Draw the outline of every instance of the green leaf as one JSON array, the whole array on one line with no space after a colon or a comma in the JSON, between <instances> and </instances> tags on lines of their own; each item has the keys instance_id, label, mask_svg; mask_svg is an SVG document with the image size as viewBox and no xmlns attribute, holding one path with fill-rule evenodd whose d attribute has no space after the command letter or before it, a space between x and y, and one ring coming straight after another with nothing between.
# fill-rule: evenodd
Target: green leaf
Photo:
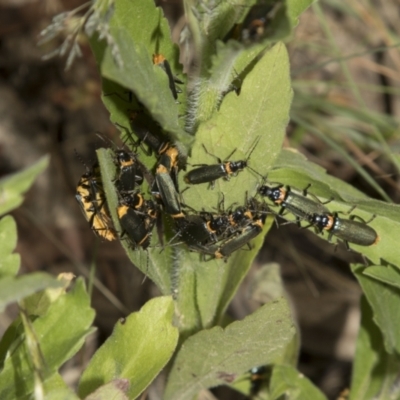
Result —
<instances>
[{"instance_id":1,"label":"green leaf","mask_svg":"<svg viewBox=\"0 0 400 400\"><path fill-rule=\"evenodd\" d=\"M117 378L126 378L129 382L128 398L133 399L140 395L152 381L171 358L177 344L178 336L178 330L172 326L172 318L174 310L173 302L171 297L158 297L147 302L140 312L133 313L116 325L112 334L95 354L82 376L79 387L79 394L82 398L101 386Z\"/></svg>"},{"instance_id":2,"label":"green leaf","mask_svg":"<svg viewBox=\"0 0 400 400\"><path fill-rule=\"evenodd\" d=\"M296 149L291 148L282 150L274 163L272 170L268 172L268 181L282 182L293 186L302 189L311 183L310 191L314 194L328 199L333 196L345 201L349 201L353 198L366 200L367 196L350 185L346 185L346 190L341 198L341 192L347 183L330 175L327 175L326 170L318 165L307 160L305 156L299 153Z\"/></svg>"},{"instance_id":3,"label":"green leaf","mask_svg":"<svg viewBox=\"0 0 400 400\"><path fill-rule=\"evenodd\" d=\"M267 47L264 45L258 45L247 48L236 41L231 40L226 43L218 41L216 45L216 54L212 57L211 64L207 78L203 77L195 80L191 94L191 99L196 99L190 103L187 127L188 131L192 133L196 132L200 123L208 121L216 110L218 110L223 99L227 93L235 88L235 82L244 80L256 63L261 53Z\"/></svg>"},{"instance_id":4,"label":"green leaf","mask_svg":"<svg viewBox=\"0 0 400 400\"><path fill-rule=\"evenodd\" d=\"M390 355L385 351L382 334L373 320L373 314L371 308L363 295L361 302L361 323L359 333L357 340L356 351L352 374L351 387L349 400L368 399L383 399L395 398L395 391L398 394L395 384L400 366L400 360L398 355Z\"/></svg>"},{"instance_id":5,"label":"green leaf","mask_svg":"<svg viewBox=\"0 0 400 400\"><path fill-rule=\"evenodd\" d=\"M49 157L44 155L38 162L22 171L5 177L5 178L0 179L0 216L20 206L23 201L23 194L29 189L38 175L47 168L49 161Z\"/></svg>"},{"instance_id":6,"label":"green leaf","mask_svg":"<svg viewBox=\"0 0 400 400\"><path fill-rule=\"evenodd\" d=\"M245 14L255 2L255 0L239 0L215 2L209 2L206 7L204 4L191 0L187 0L185 5L186 17L189 26L188 29L191 34L187 39L185 45L194 47L193 53L197 57L196 61L200 66L200 76L203 78L209 77L208 70L211 64L211 59L215 52L215 43L219 40L223 40L235 24L242 20Z\"/></svg>"},{"instance_id":7,"label":"green leaf","mask_svg":"<svg viewBox=\"0 0 400 400\"><path fill-rule=\"evenodd\" d=\"M262 304L272 301L282 296L286 296L286 292L283 285L280 265L277 263L268 263L259 267L255 273L250 277L249 284L249 295L251 299Z\"/></svg>"},{"instance_id":8,"label":"green leaf","mask_svg":"<svg viewBox=\"0 0 400 400\"><path fill-rule=\"evenodd\" d=\"M244 82L239 96L232 92L226 96L219 111L208 121L200 125L191 156L188 160L188 164L216 164L216 159L205 153L202 144L206 146L208 151L223 160L235 149L237 150L230 160L243 160L247 158L250 148L259 140L249 160L249 164L261 174L265 174L271 166L280 152L287 124L292 93L290 86L289 64L286 50L284 44L278 44L267 52L247 76ZM249 197L254 195L260 178L247 167L229 182L222 179L216 180L215 190L205 190L208 184L192 185L184 194L184 202L197 209L216 207L220 199L219 193L224 193L229 206L234 203L243 204L246 191ZM180 188L185 189L186 184L180 175Z\"/></svg>"},{"instance_id":9,"label":"green leaf","mask_svg":"<svg viewBox=\"0 0 400 400\"><path fill-rule=\"evenodd\" d=\"M173 292L176 297L178 318L177 324L183 336L186 337L195 332L212 326L220 322L226 309L252 264L252 263L263 243L264 236L273 223L273 219L268 219L263 231L255 240L251 241L252 250L243 249L236 252L226 262L214 259L206 262L201 261L201 257L198 253L189 252L184 249L178 248L174 256L174 269L172 273Z\"/></svg>"},{"instance_id":10,"label":"green leaf","mask_svg":"<svg viewBox=\"0 0 400 400\"><path fill-rule=\"evenodd\" d=\"M160 8L155 6L153 0L145 0L138 2L134 2L127 0L119 0L109 26L111 34L119 50L123 65L119 67L115 62L111 47L106 47L106 43L92 40L91 45L100 68L102 76L132 91L138 100L150 113L157 122L175 139L187 145L191 140L190 136L183 130L178 116L183 113L186 101L184 93L179 95L179 104L174 100L169 85L167 74L158 65L153 65L152 58L153 54L162 54L170 63L174 74L183 79L181 67L178 63L178 49L171 39L168 23L163 16ZM112 121L126 126L126 116L121 119L121 114L127 114L132 105L127 104L121 108L121 104L116 96L104 96L103 100L110 111ZM115 108L120 109L119 113L115 113ZM118 94L124 97L124 91ZM106 87L105 94L110 93Z\"/></svg>"},{"instance_id":11,"label":"green leaf","mask_svg":"<svg viewBox=\"0 0 400 400\"><path fill-rule=\"evenodd\" d=\"M121 133L120 137L123 143L135 152L140 153L140 161L147 169L152 170L157 160L153 154L146 154L141 148L137 149L135 143L132 143L135 137L132 133L129 117L130 117L130 110L139 108L141 108L133 103L138 102L133 94L132 96L133 104L128 103L128 99L131 97L125 88L109 79L103 78L102 87L103 85L103 94L102 99L106 107L110 113L110 118L113 123L119 125L122 132ZM165 140L169 140L168 134L165 134ZM161 128L158 133L162 134Z\"/></svg>"},{"instance_id":12,"label":"green leaf","mask_svg":"<svg viewBox=\"0 0 400 400\"><path fill-rule=\"evenodd\" d=\"M211 47L218 40L223 40L234 25L242 19L251 6L253 6L256 0L234 0L227 2L215 2L209 9L202 13L199 10L199 13L202 17L200 24L202 34L204 38L209 44ZM207 54L202 54L204 59Z\"/></svg>"},{"instance_id":13,"label":"green leaf","mask_svg":"<svg viewBox=\"0 0 400 400\"><path fill-rule=\"evenodd\" d=\"M273 169L268 172L268 181L289 185L293 188L301 191L311 183L308 193L319 197L321 201L333 200L326 204L327 208L333 212L344 212L341 217L346 218L352 206L357 206L350 215L356 215L367 221L374 215L377 217L368 224L378 233L378 243L370 246L361 246L349 243L352 249L365 255L375 264L379 264L382 258L400 268L400 248L397 244L397 238L400 233L400 206L369 198L365 195L350 185L332 176L326 174L324 169L308 161L295 150L283 150L274 165ZM285 218L293 219L289 214L285 214ZM328 235L320 236L327 239ZM335 242L335 236L332 241Z\"/></svg>"},{"instance_id":14,"label":"green leaf","mask_svg":"<svg viewBox=\"0 0 400 400\"><path fill-rule=\"evenodd\" d=\"M17 338L20 338L23 334L23 326L19 317L12 322L3 335L0 342L0 370L3 370L4 361L7 355L7 353L11 347L13 343L17 343Z\"/></svg>"},{"instance_id":15,"label":"green leaf","mask_svg":"<svg viewBox=\"0 0 400 400\"><path fill-rule=\"evenodd\" d=\"M50 306L46 315L36 318L31 324L37 340L43 359L43 369L41 373L44 378L44 383L55 374L62 364L73 356L82 346L86 337L94 331L90 327L94 318L94 310L90 308L90 301L82 279L78 279L73 289L55 302ZM5 361L3 369L0 373L0 398L5 399L23 398L33 393L34 377L31 365L31 359L25 339L15 342Z\"/></svg>"},{"instance_id":16,"label":"green leaf","mask_svg":"<svg viewBox=\"0 0 400 400\"><path fill-rule=\"evenodd\" d=\"M37 292L27 297L22 300L22 305L26 313L29 315L41 316L46 314L50 305L56 301L60 296L64 295L74 278L74 275L71 273L62 273L57 276L57 281L59 282L59 286L56 288L48 288L39 292Z\"/></svg>"},{"instance_id":17,"label":"green leaf","mask_svg":"<svg viewBox=\"0 0 400 400\"><path fill-rule=\"evenodd\" d=\"M400 353L400 336L397 334L400 329L400 289L380 282L365 275L364 272L368 267L358 265L352 266L352 270L358 280L369 303L373 311L374 316L373 319L380 329L383 335L386 351L391 354L395 352Z\"/></svg>"},{"instance_id":18,"label":"green leaf","mask_svg":"<svg viewBox=\"0 0 400 400\"><path fill-rule=\"evenodd\" d=\"M131 39L137 44L141 44L149 49L150 55L149 61L152 61L152 54L162 54L169 62L175 73L182 74L182 67L179 63L179 47L172 41L168 20L163 16L163 12L160 7L156 7L153 1L149 0L145 0L138 2L133 2L129 0L119 0L110 23L111 34L121 28L125 29ZM135 72L140 75L140 70Z\"/></svg>"},{"instance_id":19,"label":"green leaf","mask_svg":"<svg viewBox=\"0 0 400 400\"><path fill-rule=\"evenodd\" d=\"M158 287L162 294L166 295L171 293L170 271L172 266L165 262L171 258L171 248L167 248L162 252L161 246L156 247L158 244L157 234L154 228L154 233L152 238L150 247L145 251L141 249L131 249L127 240L122 239L121 243L132 263L152 280ZM97 151L101 172L103 185L105 192L109 209L114 225L118 232L122 233L122 230L117 216L118 198L114 182L116 174L116 168L113 162L112 153L108 150L100 149Z\"/></svg>"},{"instance_id":20,"label":"green leaf","mask_svg":"<svg viewBox=\"0 0 400 400\"><path fill-rule=\"evenodd\" d=\"M12 254L16 247L17 243L17 230L15 221L13 217L9 216L6 216L0 220L0 279L4 277L10 276L14 276L17 274L20 264L20 254Z\"/></svg>"},{"instance_id":21,"label":"green leaf","mask_svg":"<svg viewBox=\"0 0 400 400\"><path fill-rule=\"evenodd\" d=\"M289 19L290 17L292 27L295 27L298 23L298 19L299 17L310 5L316 1L317 0L286 0L287 7L288 13Z\"/></svg>"},{"instance_id":22,"label":"green leaf","mask_svg":"<svg viewBox=\"0 0 400 400\"><path fill-rule=\"evenodd\" d=\"M249 162L253 166L257 165L257 169L265 169L272 164L274 158L280 151L287 121L291 97L287 55L283 45L277 45L260 60L246 78L239 97L233 93L228 94L222 104L220 111L210 120L199 127L189 164L216 163L215 159L205 153L201 145L203 142L209 151L221 157L226 157L241 143L232 159L238 160L247 158L245 153L259 139ZM260 234L256 241L252 243L254 250L250 252L240 251L231 256L227 264L216 260L205 263L200 261L200 255L177 250L173 258L177 260L173 282L178 304L180 330L188 333L210 326L219 321L229 302L233 296L262 243L263 234ZM193 185L184 194L184 202L197 210L214 211L221 199L221 192L225 194L225 208L235 204L244 204L246 191L249 197L254 196L259 177L247 168L229 182L219 179L214 190L206 190L207 184ZM182 173L180 177L180 187L184 190L185 185ZM264 235L269 228L271 221L265 226Z\"/></svg>"},{"instance_id":23,"label":"green leaf","mask_svg":"<svg viewBox=\"0 0 400 400\"><path fill-rule=\"evenodd\" d=\"M84 399L87 400L110 400L108 399L117 400L129 400L127 394L129 387L129 381L126 379L115 379L110 382L100 387Z\"/></svg>"},{"instance_id":24,"label":"green leaf","mask_svg":"<svg viewBox=\"0 0 400 400\"><path fill-rule=\"evenodd\" d=\"M69 388L58 373L54 373L44 384L44 400L79 400L78 396Z\"/></svg>"},{"instance_id":25,"label":"green leaf","mask_svg":"<svg viewBox=\"0 0 400 400\"><path fill-rule=\"evenodd\" d=\"M47 273L37 272L38 273L33 273L16 277L12 276L7 276L0 280L0 310L3 310L7 305L21 300L31 294L47 288L57 288L63 285L55 278Z\"/></svg>"},{"instance_id":26,"label":"green leaf","mask_svg":"<svg viewBox=\"0 0 400 400\"><path fill-rule=\"evenodd\" d=\"M394 267L389 265L390 266L370 266L362 273L366 276L368 276L386 284L393 286L400 289L400 271Z\"/></svg>"},{"instance_id":27,"label":"green leaf","mask_svg":"<svg viewBox=\"0 0 400 400\"><path fill-rule=\"evenodd\" d=\"M263 304L273 301L281 297L287 298L287 295L283 285L281 274L280 265L276 263L269 263L258 268L254 275L251 276L248 282L249 292L249 298L253 301ZM301 342L298 329L291 342L286 347L282 363L286 365L290 365L294 368L297 366ZM250 386L249 373L247 372L237 380L231 386L245 394L250 394Z\"/></svg>"},{"instance_id":28,"label":"green leaf","mask_svg":"<svg viewBox=\"0 0 400 400\"><path fill-rule=\"evenodd\" d=\"M193 398L201 389L215 386L231 382L240 374L248 370L255 365L264 365L281 361L288 343L292 340L295 330L291 315L290 309L286 300L282 298L278 300L265 305L252 314L241 321L233 322L224 329L217 327L199 332L185 341L177 355L170 374L164 398L177 400Z\"/></svg>"},{"instance_id":29,"label":"green leaf","mask_svg":"<svg viewBox=\"0 0 400 400\"><path fill-rule=\"evenodd\" d=\"M270 385L270 400L277 400L282 399L282 397L292 400L327 400L327 397L302 374L293 367L281 365L277 365L273 367Z\"/></svg>"},{"instance_id":30,"label":"green leaf","mask_svg":"<svg viewBox=\"0 0 400 400\"><path fill-rule=\"evenodd\" d=\"M45 400L80 400L78 396L76 396L72 390L67 387L65 387L65 388L52 390L45 394L44 399Z\"/></svg>"}]
</instances>

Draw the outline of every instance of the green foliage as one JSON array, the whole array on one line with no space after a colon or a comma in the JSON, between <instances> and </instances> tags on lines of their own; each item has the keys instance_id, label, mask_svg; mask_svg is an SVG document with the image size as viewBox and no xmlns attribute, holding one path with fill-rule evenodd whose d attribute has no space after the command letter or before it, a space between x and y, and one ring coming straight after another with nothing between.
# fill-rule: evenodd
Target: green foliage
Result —
<instances>
[{"instance_id":1,"label":"green foliage","mask_svg":"<svg viewBox=\"0 0 400 400\"><path fill-rule=\"evenodd\" d=\"M134 93L137 99L150 113L155 120L174 138L184 143L190 143L190 139L185 134L179 122L178 115L183 111L184 99L180 98L181 106L175 103L168 85L167 76L161 68L152 64L152 55L160 53L168 59L175 73L182 79L182 70L178 62L178 47L171 41L168 23L163 16L160 8L155 8L153 0L145 0L138 2L134 2L127 0L119 0L109 26L110 30L115 42L119 49L122 61L122 66L118 66L115 62L112 50L104 41L92 40L92 47L103 77L109 79ZM127 103L121 103L115 95L103 96L104 103L111 113L111 121L129 127L129 121L127 121L127 109L133 107ZM124 95L124 90L115 86L114 90L103 90L104 94L114 93Z\"/></svg>"},{"instance_id":2,"label":"green foliage","mask_svg":"<svg viewBox=\"0 0 400 400\"><path fill-rule=\"evenodd\" d=\"M302 374L297 371L294 367L287 365L275 365L268 369L268 379L263 382L260 388L260 393L258 393L257 398L271 400L280 400L286 397L292 400L307 400L311 399L320 400L326 400L326 397ZM236 389L245 394L249 393L250 385L250 374L248 373L239 381L234 385Z\"/></svg>"},{"instance_id":3,"label":"green foliage","mask_svg":"<svg viewBox=\"0 0 400 400\"><path fill-rule=\"evenodd\" d=\"M23 200L23 194L29 189L36 178L47 166L50 158L46 155L35 164L22 171L5 177L0 180L0 216L5 214L20 206Z\"/></svg>"},{"instance_id":4,"label":"green foliage","mask_svg":"<svg viewBox=\"0 0 400 400\"><path fill-rule=\"evenodd\" d=\"M177 304L177 322L183 338L203 328L208 328L220 323L231 300L248 271L263 242L263 234L252 241L252 250L238 252L226 262L214 259L207 262L202 262L198 254L180 250L175 252L173 291L175 295ZM268 231L273 221L272 217L265 226L263 233Z\"/></svg>"},{"instance_id":5,"label":"green foliage","mask_svg":"<svg viewBox=\"0 0 400 400\"><path fill-rule=\"evenodd\" d=\"M373 312L371 307L363 296L361 300L361 308L362 314L360 330L358 335L355 360L353 368L350 394L349 400L381 398L379 399L394 398L398 398L399 394L399 390L395 382L398 377L398 372L400 365L400 359L398 354L389 354L385 349L381 330L378 327L373 320ZM360 279L363 269L363 267L355 267L357 275Z\"/></svg>"},{"instance_id":6,"label":"green foliage","mask_svg":"<svg viewBox=\"0 0 400 400\"><path fill-rule=\"evenodd\" d=\"M270 392L270 400L278 400L282 398L282 396L286 396L292 400L306 400L310 399L317 400L326 400L327 398L305 377L294 368L290 366L282 365L278 365L273 368L269 392Z\"/></svg>"},{"instance_id":7,"label":"green foliage","mask_svg":"<svg viewBox=\"0 0 400 400\"><path fill-rule=\"evenodd\" d=\"M397 372L400 365L400 344L397 325L400 296L399 248L400 222L399 206L371 199L348 184L327 174L324 169L308 161L294 149L282 150L293 94L291 87L289 58L283 40L290 40L300 14L313 2L309 0L282 0L274 3L275 12L267 27L254 40L241 38L240 30L246 28L246 16L254 8L267 6L262 0L202 1L185 1L185 9L188 26L183 29L181 37L183 56L172 41L168 23L152 0L118 0L108 26L106 41L100 36L90 38L91 45L103 79L103 100L112 122L121 127L121 137L126 145L135 148L130 138L130 111L144 112L158 124L166 139L176 144L190 167L197 164L216 164L216 159L247 160L250 166L229 180L217 179L213 191L205 184L189 186L184 182L184 170L178 176L183 202L195 210L215 211L223 200L226 209L245 202L246 198L253 197L263 177L301 191L310 184L309 193L327 202L326 207L333 212L352 213L368 221L379 235L379 242L371 246L349 245L362 254L375 266L353 266L352 270L363 290L362 319L352 377L350 400L398 397ZM163 296L151 300L139 311L119 321L110 337L97 351L82 374L78 391L80 397L88 400L113 398L122 400L138 398L164 368L168 377L164 399L195 399L200 390L227 384L249 395L249 368L267 364L271 375L262 387L262 399L325 399L324 395L296 369L299 346L299 336L276 267L269 267L264 290L271 296L267 303L241 321L228 321L226 311L255 258L274 219L269 216L261 234L253 240L249 251L237 251L227 260L208 260L179 243L169 247L175 233L172 217L162 215L164 232L153 233L149 250L132 249L122 235L121 243L132 263L154 282ZM93 331L94 314L83 280L78 279L69 291L71 279L65 276L56 279L42 272L16 277L20 257L13 253L17 239L15 221L9 215L0 220L0 308L17 301L21 312L0 341L0 399L29 398L40 392L47 398L78 399L58 373L59 368L83 346L85 338ZM23 194L48 163L45 157L33 167L0 181L0 215L21 205ZM99 149L97 153L108 206L116 231L123 233L117 215L118 199L115 184L116 169L112 150ZM292 112L293 121L318 135L322 120L303 108L298 94ZM170 64L173 74L183 81L177 102L173 97L166 72L152 61L153 54L163 54ZM379 128L391 129L391 123L362 111L335 108L336 112L359 117ZM156 155L146 155L139 147L139 159L152 174L157 163ZM179 61L180 57L192 60L186 66L194 65L187 77ZM310 97L309 104L322 113L330 110ZM349 128L350 137L361 142L362 134ZM393 161L381 137L375 140ZM147 199L151 181L141 186ZM102 22L107 21L106 11L102 8ZM377 183L370 180L370 185L379 191Z\"/></svg>"},{"instance_id":8,"label":"green foliage","mask_svg":"<svg viewBox=\"0 0 400 400\"><path fill-rule=\"evenodd\" d=\"M178 341L178 330L171 325L174 308L172 297L159 297L149 301L139 313L134 313L122 320L116 325L113 333L96 353L82 376L79 387L79 396L86 396L94 390L112 380L125 378L129 380L129 388L126 392L130 399L138 397L143 391L154 379L172 356Z\"/></svg>"},{"instance_id":9,"label":"green foliage","mask_svg":"<svg viewBox=\"0 0 400 400\"><path fill-rule=\"evenodd\" d=\"M49 274L39 272L17 277L7 276L0 280L0 310L2 311L9 304L21 300L31 294L49 287L54 288L60 287L62 284Z\"/></svg>"},{"instance_id":10,"label":"green foliage","mask_svg":"<svg viewBox=\"0 0 400 400\"><path fill-rule=\"evenodd\" d=\"M217 326L213 328L199 332L190 337L178 353L171 371L165 395L165 399L185 399L192 398L198 391L199 387L212 387L234 380L238 374L249 369L255 365L271 364L281 362L284 356L285 346L289 344L295 333L295 328L292 321L290 309L285 299L281 298L275 301L265 305L243 320L233 322L224 329Z\"/></svg>"},{"instance_id":11,"label":"green foliage","mask_svg":"<svg viewBox=\"0 0 400 400\"><path fill-rule=\"evenodd\" d=\"M209 152L225 160L232 150L237 149L231 159L238 160L246 159L252 147L256 145L249 161L249 165L256 169L261 175L265 175L273 164L281 149L289 116L289 111L292 95L290 84L288 59L285 47L280 43L269 50L258 62L247 76L241 87L240 97L233 92L226 95L220 108L208 121L201 124L196 134L196 146L193 147L189 161L191 165L216 163L216 159L204 152L203 143ZM234 203L243 204L245 193L250 197L255 195L257 184L261 179L247 168L230 181L221 179L216 181L214 190L206 190L208 184L193 185L184 194L185 203L189 204L196 209L210 209L210 205L216 207L220 198L220 193L225 193L227 207ZM184 190L186 185L181 176L180 187Z\"/></svg>"},{"instance_id":12,"label":"green foliage","mask_svg":"<svg viewBox=\"0 0 400 400\"><path fill-rule=\"evenodd\" d=\"M48 309L46 314L36 318L34 313L28 316L31 332L17 329L15 337L8 349L8 356L4 361L4 366L0 374L0 397L5 399L24 398L34 392L35 376L32 372L32 362L37 371L38 366L36 360L32 359L32 341L28 339L32 333L36 343L34 344L39 350L41 368L40 372L41 378L44 382L56 374L61 365L70 358L82 347L85 338L94 330L90 327L94 318L94 310L90 308L88 296L83 281L79 278L73 289L68 293L57 298Z\"/></svg>"},{"instance_id":13,"label":"green foliage","mask_svg":"<svg viewBox=\"0 0 400 400\"><path fill-rule=\"evenodd\" d=\"M14 220L11 216L6 216L0 220L0 278L9 277L15 276L18 271L20 263L20 256L17 254L12 254L12 252L15 248L17 243L17 233L16 224Z\"/></svg>"},{"instance_id":14,"label":"green foliage","mask_svg":"<svg viewBox=\"0 0 400 400\"><path fill-rule=\"evenodd\" d=\"M397 317L397 312L399 312L398 302L397 302L400 297L400 290L398 287L383 283L364 274L364 271L369 268L362 266L353 266L353 270L374 313L374 321L383 333L385 349L389 354L400 353L400 337L394 333L398 331L397 325L399 320ZM378 267L381 268L391 268L389 267Z\"/></svg>"},{"instance_id":15,"label":"green foliage","mask_svg":"<svg viewBox=\"0 0 400 400\"><path fill-rule=\"evenodd\" d=\"M131 398L126 395L129 385L129 381L126 379L115 379L110 382L100 387L84 399L88 400L106 400L110 399L117 400L127 400Z\"/></svg>"}]
</instances>

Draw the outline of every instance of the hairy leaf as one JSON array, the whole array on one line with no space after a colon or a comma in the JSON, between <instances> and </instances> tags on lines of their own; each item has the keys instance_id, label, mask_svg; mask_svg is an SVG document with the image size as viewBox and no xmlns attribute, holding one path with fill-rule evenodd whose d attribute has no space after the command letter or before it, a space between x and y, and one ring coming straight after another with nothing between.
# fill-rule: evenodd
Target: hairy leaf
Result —
<instances>
[{"instance_id":1,"label":"hairy leaf","mask_svg":"<svg viewBox=\"0 0 400 400\"><path fill-rule=\"evenodd\" d=\"M282 298L263 306L254 313L241 321L233 322L224 329L217 327L199 332L186 340L178 353L171 371L165 394L165 400L173 399L177 400L191 398L202 389L219 385L235 380L238 375L248 370L255 365L264 365L281 361L284 354L285 348L292 339L295 332L295 328L291 319L290 309L286 300Z\"/></svg>"}]
</instances>

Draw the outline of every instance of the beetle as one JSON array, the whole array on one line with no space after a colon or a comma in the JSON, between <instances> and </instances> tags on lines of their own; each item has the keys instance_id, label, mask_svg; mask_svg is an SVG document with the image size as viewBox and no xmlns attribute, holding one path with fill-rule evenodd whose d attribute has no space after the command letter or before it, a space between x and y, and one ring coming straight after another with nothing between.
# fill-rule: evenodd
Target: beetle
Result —
<instances>
[{"instance_id":1,"label":"beetle","mask_svg":"<svg viewBox=\"0 0 400 400\"><path fill-rule=\"evenodd\" d=\"M317 199L310 199L307 195L307 190L312 185L308 185L302 192L302 194L293 191L290 186L286 186L280 183L278 186L273 186L263 185L259 187L257 193L264 197L268 197L274 204L281 206L279 213L281 216L285 210L287 210L296 216L297 220L307 220L310 215L316 214L329 213L329 211L322 202Z\"/></svg>"},{"instance_id":2,"label":"beetle","mask_svg":"<svg viewBox=\"0 0 400 400\"><path fill-rule=\"evenodd\" d=\"M134 247L142 247L145 251L150 244L151 235L157 216L157 208L153 201L149 200L145 201L142 195L137 193L135 196L126 196L120 199L120 203L117 208L117 213L119 221L123 230L121 238L126 234L130 240L130 244Z\"/></svg>"},{"instance_id":3,"label":"beetle","mask_svg":"<svg viewBox=\"0 0 400 400\"><path fill-rule=\"evenodd\" d=\"M153 150L157 155L159 155L166 151L170 147L170 142L166 135L162 133L160 126L147 115L143 112L137 110L130 112L129 120L133 131L140 141L147 145L150 149L146 153L150 155ZM129 132L127 128L120 125L117 125L127 132ZM134 144L136 146L139 144L135 141Z\"/></svg>"},{"instance_id":4,"label":"beetle","mask_svg":"<svg viewBox=\"0 0 400 400\"><path fill-rule=\"evenodd\" d=\"M264 226L267 214L262 214L264 215L259 216L244 228L239 235L230 238L217 249L214 254L215 258L220 259L227 259L234 251L238 250L247 244L261 233Z\"/></svg>"},{"instance_id":5,"label":"beetle","mask_svg":"<svg viewBox=\"0 0 400 400\"><path fill-rule=\"evenodd\" d=\"M169 87L175 100L177 100L178 96L178 93L182 93L182 91L175 85L178 84L183 84L184 82L180 80L176 77L173 75L171 67L167 59L161 54L153 54L153 64L159 66L164 70L167 75L169 83Z\"/></svg>"},{"instance_id":6,"label":"beetle","mask_svg":"<svg viewBox=\"0 0 400 400\"><path fill-rule=\"evenodd\" d=\"M379 237L375 230L367 224L375 218L375 215L367 222L357 215L352 215L347 219L341 218L338 216L338 212L330 213L329 212L320 214L315 213L309 216L308 220L321 234L324 230L329 233L328 240L330 241L333 235L334 235L343 240L347 248L349 248L348 242L363 246L370 246L377 243L379 241ZM356 217L359 221L355 221Z\"/></svg>"},{"instance_id":7,"label":"beetle","mask_svg":"<svg viewBox=\"0 0 400 400\"><path fill-rule=\"evenodd\" d=\"M268 214L268 210L265 205L261 205L255 200L251 199L248 203L257 206L255 210L251 210L246 206L244 209L246 213L241 212L242 217L234 224L229 233L224 239L211 246L204 246L198 249L199 251L212 256L212 258L221 259L226 259L234 252L246 245L249 245L249 242L256 237L262 232Z\"/></svg>"},{"instance_id":8,"label":"beetle","mask_svg":"<svg viewBox=\"0 0 400 400\"><path fill-rule=\"evenodd\" d=\"M123 193L127 193L132 192L139 186L143 183L143 173L138 163L137 157L133 153L122 150L117 150L115 153L116 164L118 168L117 180L116 181L116 186L119 192Z\"/></svg>"},{"instance_id":9,"label":"beetle","mask_svg":"<svg viewBox=\"0 0 400 400\"><path fill-rule=\"evenodd\" d=\"M257 395L260 391L262 386L270 377L270 370L268 370L267 366L260 366L258 367L254 367L249 371L250 373L250 395L253 397Z\"/></svg>"},{"instance_id":10,"label":"beetle","mask_svg":"<svg viewBox=\"0 0 400 400\"><path fill-rule=\"evenodd\" d=\"M229 177L238 173L248 166L248 161L250 158L260 139L259 136L251 148L248 156L245 160L231 161L227 160L236 152L236 148L232 151L225 161L208 152L204 144L202 145L206 153L217 159L218 163L210 165L206 164L199 164L198 168L194 168L185 175L184 179L187 184L192 184L211 183L213 188L215 181L220 178L229 179Z\"/></svg>"}]
</instances>

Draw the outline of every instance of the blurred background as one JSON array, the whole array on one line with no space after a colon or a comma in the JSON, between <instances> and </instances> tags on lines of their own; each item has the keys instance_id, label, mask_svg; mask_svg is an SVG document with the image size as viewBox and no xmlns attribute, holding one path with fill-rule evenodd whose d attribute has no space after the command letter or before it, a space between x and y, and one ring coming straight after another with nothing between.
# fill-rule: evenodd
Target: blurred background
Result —
<instances>
[{"instance_id":1,"label":"blurred background","mask_svg":"<svg viewBox=\"0 0 400 400\"><path fill-rule=\"evenodd\" d=\"M72 10L85 3L79 0L0 0L0 177L20 170L32 164L43 154L51 154L50 166L27 194L24 205L12 213L17 221L19 238L17 250L22 256L21 272L46 271L55 274L68 271L93 278L93 305L97 313L95 324L99 329L81 352L63 367L62 374L67 383L74 386L79 378L83 367L93 352L110 334L118 318L138 309L151 297L158 294L154 285L132 266L118 242L99 242L82 215L74 196L77 182L86 169L81 160L90 165L95 161L95 148L107 145L96 136L97 131L119 144L118 131L110 122L101 101L101 80L86 39L80 38L82 54L66 72L66 58L41 59L62 43L62 35L41 47L37 45L40 31L47 27L56 14ZM288 44L295 95L285 146L294 147L335 176L353 185L373 198L399 202L399 170L400 60L400 9L398 0L350 1L323 0L306 11ZM361 290L349 271L348 263L364 261L358 254L330 244L310 232L287 223L271 230L253 267L228 311L235 318L242 318L270 299L272 293L279 292L281 279L291 300L301 333L302 346L299 369L327 394L330 399L336 399L349 384L352 360L359 321L358 307ZM160 1L177 42L184 22L182 3L177 0ZM15 317L17 309L10 307L0 317L0 336ZM235 398L225 389L216 389L217 398Z\"/></svg>"}]
</instances>

